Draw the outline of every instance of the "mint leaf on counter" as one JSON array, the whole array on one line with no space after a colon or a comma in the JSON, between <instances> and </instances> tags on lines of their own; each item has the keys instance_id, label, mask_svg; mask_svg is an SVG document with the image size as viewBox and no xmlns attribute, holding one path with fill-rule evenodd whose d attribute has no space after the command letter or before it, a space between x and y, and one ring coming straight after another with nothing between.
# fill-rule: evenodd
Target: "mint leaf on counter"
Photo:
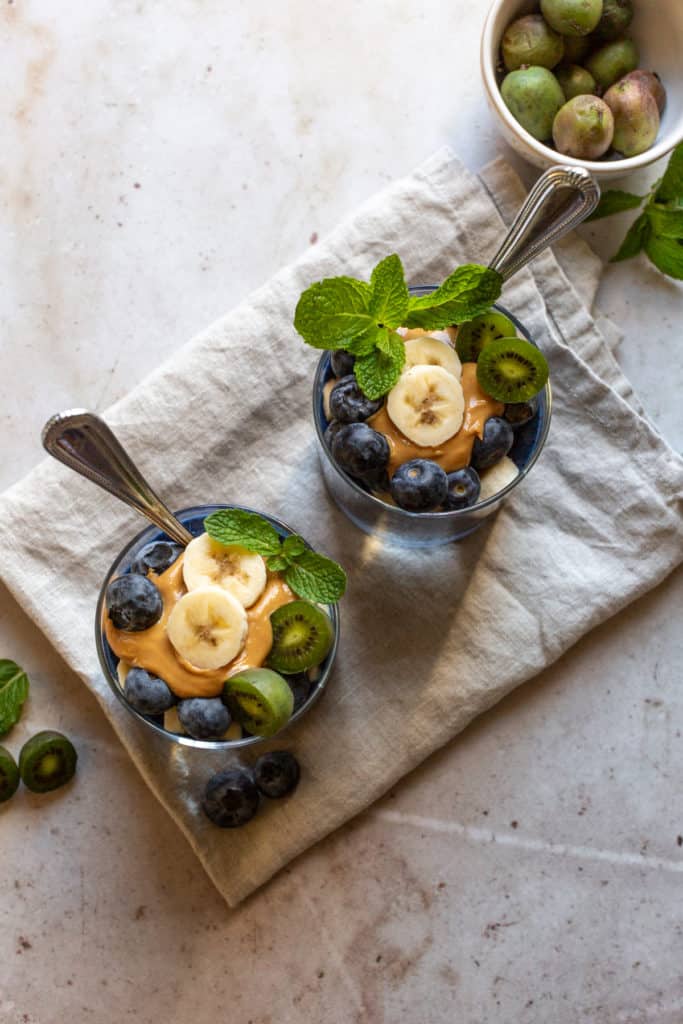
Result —
<instances>
[{"instance_id":1,"label":"mint leaf on counter","mask_svg":"<svg viewBox=\"0 0 683 1024\"><path fill-rule=\"evenodd\" d=\"M631 226L618 251L610 262L619 262L636 256L645 246L650 234L650 224L647 213L642 213Z\"/></svg>"},{"instance_id":2,"label":"mint leaf on counter","mask_svg":"<svg viewBox=\"0 0 683 1024\"><path fill-rule=\"evenodd\" d=\"M13 661L6 659L0 659L0 736L6 734L20 719L23 705L28 696L29 690L29 682L28 677L24 670Z\"/></svg>"},{"instance_id":3,"label":"mint leaf on counter","mask_svg":"<svg viewBox=\"0 0 683 1024\"><path fill-rule=\"evenodd\" d=\"M393 254L381 261L374 269L371 276L371 286L372 290L371 311L379 326L395 328L402 325L408 309L409 301L409 293L405 280L403 267L399 255Z\"/></svg>"},{"instance_id":4,"label":"mint leaf on counter","mask_svg":"<svg viewBox=\"0 0 683 1024\"><path fill-rule=\"evenodd\" d=\"M586 222L594 221L612 215L639 207L647 197L645 196L640 196L620 190L609 190L602 193L600 201L594 212L586 219Z\"/></svg>"},{"instance_id":5,"label":"mint leaf on counter","mask_svg":"<svg viewBox=\"0 0 683 1024\"><path fill-rule=\"evenodd\" d=\"M312 601L329 604L338 601L344 594L346 587L346 575L343 569L335 562L313 551L306 550L284 572L285 581L298 596Z\"/></svg>"},{"instance_id":6,"label":"mint leaf on counter","mask_svg":"<svg viewBox=\"0 0 683 1024\"><path fill-rule=\"evenodd\" d=\"M673 203L664 204L657 202L649 203L647 211L654 235L659 237L668 238L683 239L683 202L680 206Z\"/></svg>"},{"instance_id":7,"label":"mint leaf on counter","mask_svg":"<svg viewBox=\"0 0 683 1024\"><path fill-rule=\"evenodd\" d=\"M474 264L469 264L457 268L444 282L440 287L430 294L418 297L411 297L405 326L412 328L419 327L427 330L440 329L470 320L488 310L501 294L503 281L501 275L489 268Z\"/></svg>"},{"instance_id":8,"label":"mint leaf on counter","mask_svg":"<svg viewBox=\"0 0 683 1024\"><path fill-rule=\"evenodd\" d=\"M269 522L257 514L238 509L223 509L210 514L204 521L205 530L211 538L225 545L239 545L250 551L266 556L271 555L279 555L281 547L279 534Z\"/></svg>"},{"instance_id":9,"label":"mint leaf on counter","mask_svg":"<svg viewBox=\"0 0 683 1024\"><path fill-rule=\"evenodd\" d=\"M683 143L680 143L673 152L663 178L656 188L655 197L656 201L667 202L673 202L683 206Z\"/></svg>"},{"instance_id":10,"label":"mint leaf on counter","mask_svg":"<svg viewBox=\"0 0 683 1024\"><path fill-rule=\"evenodd\" d=\"M405 345L401 337L394 332L386 332L385 336L371 353L356 360L354 371L359 386L365 395L372 400L376 400L388 392L397 383L405 363Z\"/></svg>"},{"instance_id":11,"label":"mint leaf on counter","mask_svg":"<svg viewBox=\"0 0 683 1024\"><path fill-rule=\"evenodd\" d=\"M663 236L653 235L646 244L645 250L650 260L662 273L679 280L683 280L683 240Z\"/></svg>"}]
</instances>

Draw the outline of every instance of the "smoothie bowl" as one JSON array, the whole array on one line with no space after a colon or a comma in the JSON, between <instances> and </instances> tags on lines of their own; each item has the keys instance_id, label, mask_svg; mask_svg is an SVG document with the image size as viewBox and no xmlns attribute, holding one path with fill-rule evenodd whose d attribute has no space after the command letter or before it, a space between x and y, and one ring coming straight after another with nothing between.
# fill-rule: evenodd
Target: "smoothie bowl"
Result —
<instances>
[{"instance_id":1,"label":"smoothie bowl","mask_svg":"<svg viewBox=\"0 0 683 1024\"><path fill-rule=\"evenodd\" d=\"M339 615L335 600L344 590L344 575L339 566L312 551L305 541L280 521L238 506L214 505L184 509L175 516L193 537L184 549L153 525L136 536L120 553L104 580L96 610L96 645L103 672L115 696L152 730L179 744L208 749L240 748L271 738L304 715L324 691L334 663L339 635Z\"/></svg>"}]
</instances>

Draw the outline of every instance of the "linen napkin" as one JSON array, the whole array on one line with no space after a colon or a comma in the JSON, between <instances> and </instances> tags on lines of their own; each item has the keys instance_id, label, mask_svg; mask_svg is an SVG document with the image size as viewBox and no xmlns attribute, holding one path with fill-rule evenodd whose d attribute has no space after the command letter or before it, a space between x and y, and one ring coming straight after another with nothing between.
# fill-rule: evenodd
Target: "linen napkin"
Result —
<instances>
[{"instance_id":1,"label":"linen napkin","mask_svg":"<svg viewBox=\"0 0 683 1024\"><path fill-rule=\"evenodd\" d=\"M661 581L683 558L683 463L647 421L588 308L597 290L601 263L576 236L507 284L501 301L528 326L549 357L554 391L553 421L545 451L530 475L496 515L466 541L429 551L402 551L361 534L331 503L320 478L310 412L311 381L317 354L303 346L291 326L297 296L311 281L341 273L367 277L373 265L391 251L401 254L411 284L440 282L459 262L489 260L523 194L511 169L499 161L476 178L445 150L371 200L326 239L172 357L105 416L155 487L176 508L222 500L244 504L278 515L348 569L350 586L342 605L342 637L338 662L323 700L278 743L295 751L303 767L302 782L292 798L270 803L242 830L218 830L203 817L198 801L206 778L226 763L226 755L186 750L152 735L114 700L101 674L93 643L93 621L99 586L114 556L142 524L133 512L49 459L0 499L0 573L15 596L95 694L149 786L177 821L228 904L235 905L287 862L386 792L396 781L516 686L543 670L588 630Z\"/></svg>"}]
</instances>

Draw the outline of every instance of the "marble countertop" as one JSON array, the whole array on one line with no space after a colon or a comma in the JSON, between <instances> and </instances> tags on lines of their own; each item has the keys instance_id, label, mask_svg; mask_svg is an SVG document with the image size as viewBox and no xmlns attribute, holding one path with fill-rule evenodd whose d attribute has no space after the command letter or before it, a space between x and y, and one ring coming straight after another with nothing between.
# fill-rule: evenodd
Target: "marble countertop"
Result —
<instances>
[{"instance_id":1,"label":"marble countertop","mask_svg":"<svg viewBox=\"0 0 683 1024\"><path fill-rule=\"evenodd\" d=\"M681 692L683 577L680 572L578 644L552 668L483 717L373 808L304 856L236 911L228 912L180 834L144 785L93 700L5 591L0 588L0 653L25 665L35 694L10 746L48 724L73 735L81 754L79 784L61 796L16 799L1 810L0 1024L208 1022L219 1016L239 1024L306 1021L519 1024L677 1024L683 1017L680 898L683 864L683 697ZM230 0L94 0L65 10L44 0L2 0L2 252L0 418L3 441L0 486L9 486L38 461L40 425L56 410L76 405L102 410L177 347L321 236L360 201L446 143L474 170L505 150L483 99L476 52L485 3L390 0L293 0L281 5L243 5ZM638 260L607 269L598 301L625 333L619 357L656 425L675 447L682 447L680 331L683 289ZM627 217L581 229L602 255L614 252ZM641 188L657 169L626 184Z\"/></svg>"}]
</instances>

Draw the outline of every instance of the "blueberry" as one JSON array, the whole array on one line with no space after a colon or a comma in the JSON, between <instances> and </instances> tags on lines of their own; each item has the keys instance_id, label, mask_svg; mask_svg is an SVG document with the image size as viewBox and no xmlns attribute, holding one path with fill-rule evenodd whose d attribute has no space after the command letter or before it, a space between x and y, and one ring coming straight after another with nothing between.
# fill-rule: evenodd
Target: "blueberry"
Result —
<instances>
[{"instance_id":1,"label":"blueberry","mask_svg":"<svg viewBox=\"0 0 683 1024\"><path fill-rule=\"evenodd\" d=\"M483 431L483 439L475 438L471 461L472 466L478 470L488 468L496 463L509 452L514 440L514 433L512 427L508 421L500 417L490 417L485 423Z\"/></svg>"},{"instance_id":2,"label":"blueberry","mask_svg":"<svg viewBox=\"0 0 683 1024\"><path fill-rule=\"evenodd\" d=\"M295 676L287 676L286 680L289 685L294 697L293 714L299 710L307 700L310 694L313 685L306 673L301 673Z\"/></svg>"},{"instance_id":3,"label":"blueberry","mask_svg":"<svg viewBox=\"0 0 683 1024\"><path fill-rule=\"evenodd\" d=\"M344 425L333 419L329 424L324 433L324 440L329 450L331 450L333 441L335 436Z\"/></svg>"},{"instance_id":4,"label":"blueberry","mask_svg":"<svg viewBox=\"0 0 683 1024\"><path fill-rule=\"evenodd\" d=\"M156 715L162 714L176 703L175 695L164 681L141 668L134 667L129 670L125 680L124 690L126 698L132 707L143 714Z\"/></svg>"},{"instance_id":5,"label":"blueberry","mask_svg":"<svg viewBox=\"0 0 683 1024\"><path fill-rule=\"evenodd\" d=\"M331 390L329 400L330 411L334 419L347 424L365 421L382 407L383 399L373 401L365 396L361 390L354 375L351 374L342 378Z\"/></svg>"},{"instance_id":6,"label":"blueberry","mask_svg":"<svg viewBox=\"0 0 683 1024\"><path fill-rule=\"evenodd\" d=\"M131 573L117 578L109 583L106 593L106 605L111 621L116 628L126 631L135 632L148 629L158 621L162 614L163 604L160 592L151 580L140 574Z\"/></svg>"},{"instance_id":7,"label":"blueberry","mask_svg":"<svg viewBox=\"0 0 683 1024\"><path fill-rule=\"evenodd\" d=\"M182 546L168 541L156 541L148 544L140 550L131 565L131 572L147 576L148 571L152 571L156 574L161 574L174 563L182 552Z\"/></svg>"},{"instance_id":8,"label":"blueberry","mask_svg":"<svg viewBox=\"0 0 683 1024\"><path fill-rule=\"evenodd\" d=\"M523 425L530 421L535 416L538 409L538 397L536 396L527 402L515 403L509 403L505 406L504 417L514 427L518 427Z\"/></svg>"},{"instance_id":9,"label":"blueberry","mask_svg":"<svg viewBox=\"0 0 683 1024\"><path fill-rule=\"evenodd\" d=\"M471 467L466 467L447 474L448 492L443 506L449 511L458 510L473 506L477 502L480 492L480 479L478 473Z\"/></svg>"},{"instance_id":10,"label":"blueberry","mask_svg":"<svg viewBox=\"0 0 683 1024\"><path fill-rule=\"evenodd\" d=\"M344 350L340 349L332 352L330 361L333 374L338 378L344 377L353 373L355 362L355 357Z\"/></svg>"},{"instance_id":11,"label":"blueberry","mask_svg":"<svg viewBox=\"0 0 683 1024\"><path fill-rule=\"evenodd\" d=\"M189 698L178 702L178 717L185 731L192 737L196 739L214 739L222 737L230 724L231 718L228 710L220 698Z\"/></svg>"},{"instance_id":12,"label":"blueberry","mask_svg":"<svg viewBox=\"0 0 683 1024\"><path fill-rule=\"evenodd\" d=\"M334 436L331 450L333 458L340 468L350 475L370 484L383 478L387 468L389 459L389 445L384 435L372 429L364 423L345 424Z\"/></svg>"},{"instance_id":13,"label":"blueberry","mask_svg":"<svg viewBox=\"0 0 683 1024\"><path fill-rule=\"evenodd\" d=\"M418 512L431 511L444 504L448 490L448 483L445 471L435 462L425 459L415 459L402 464L396 471L391 480L391 495L399 506L407 511Z\"/></svg>"},{"instance_id":14,"label":"blueberry","mask_svg":"<svg viewBox=\"0 0 683 1024\"><path fill-rule=\"evenodd\" d=\"M297 760L289 751L270 751L262 755L255 761L254 774L257 787L264 796L274 799L284 797L295 789L300 779L300 768Z\"/></svg>"},{"instance_id":15,"label":"blueberry","mask_svg":"<svg viewBox=\"0 0 683 1024\"><path fill-rule=\"evenodd\" d=\"M216 773L208 780L202 801L202 808L209 819L221 828L235 828L246 824L255 816L259 803L259 792L255 783L253 772L244 766L236 766Z\"/></svg>"}]
</instances>

